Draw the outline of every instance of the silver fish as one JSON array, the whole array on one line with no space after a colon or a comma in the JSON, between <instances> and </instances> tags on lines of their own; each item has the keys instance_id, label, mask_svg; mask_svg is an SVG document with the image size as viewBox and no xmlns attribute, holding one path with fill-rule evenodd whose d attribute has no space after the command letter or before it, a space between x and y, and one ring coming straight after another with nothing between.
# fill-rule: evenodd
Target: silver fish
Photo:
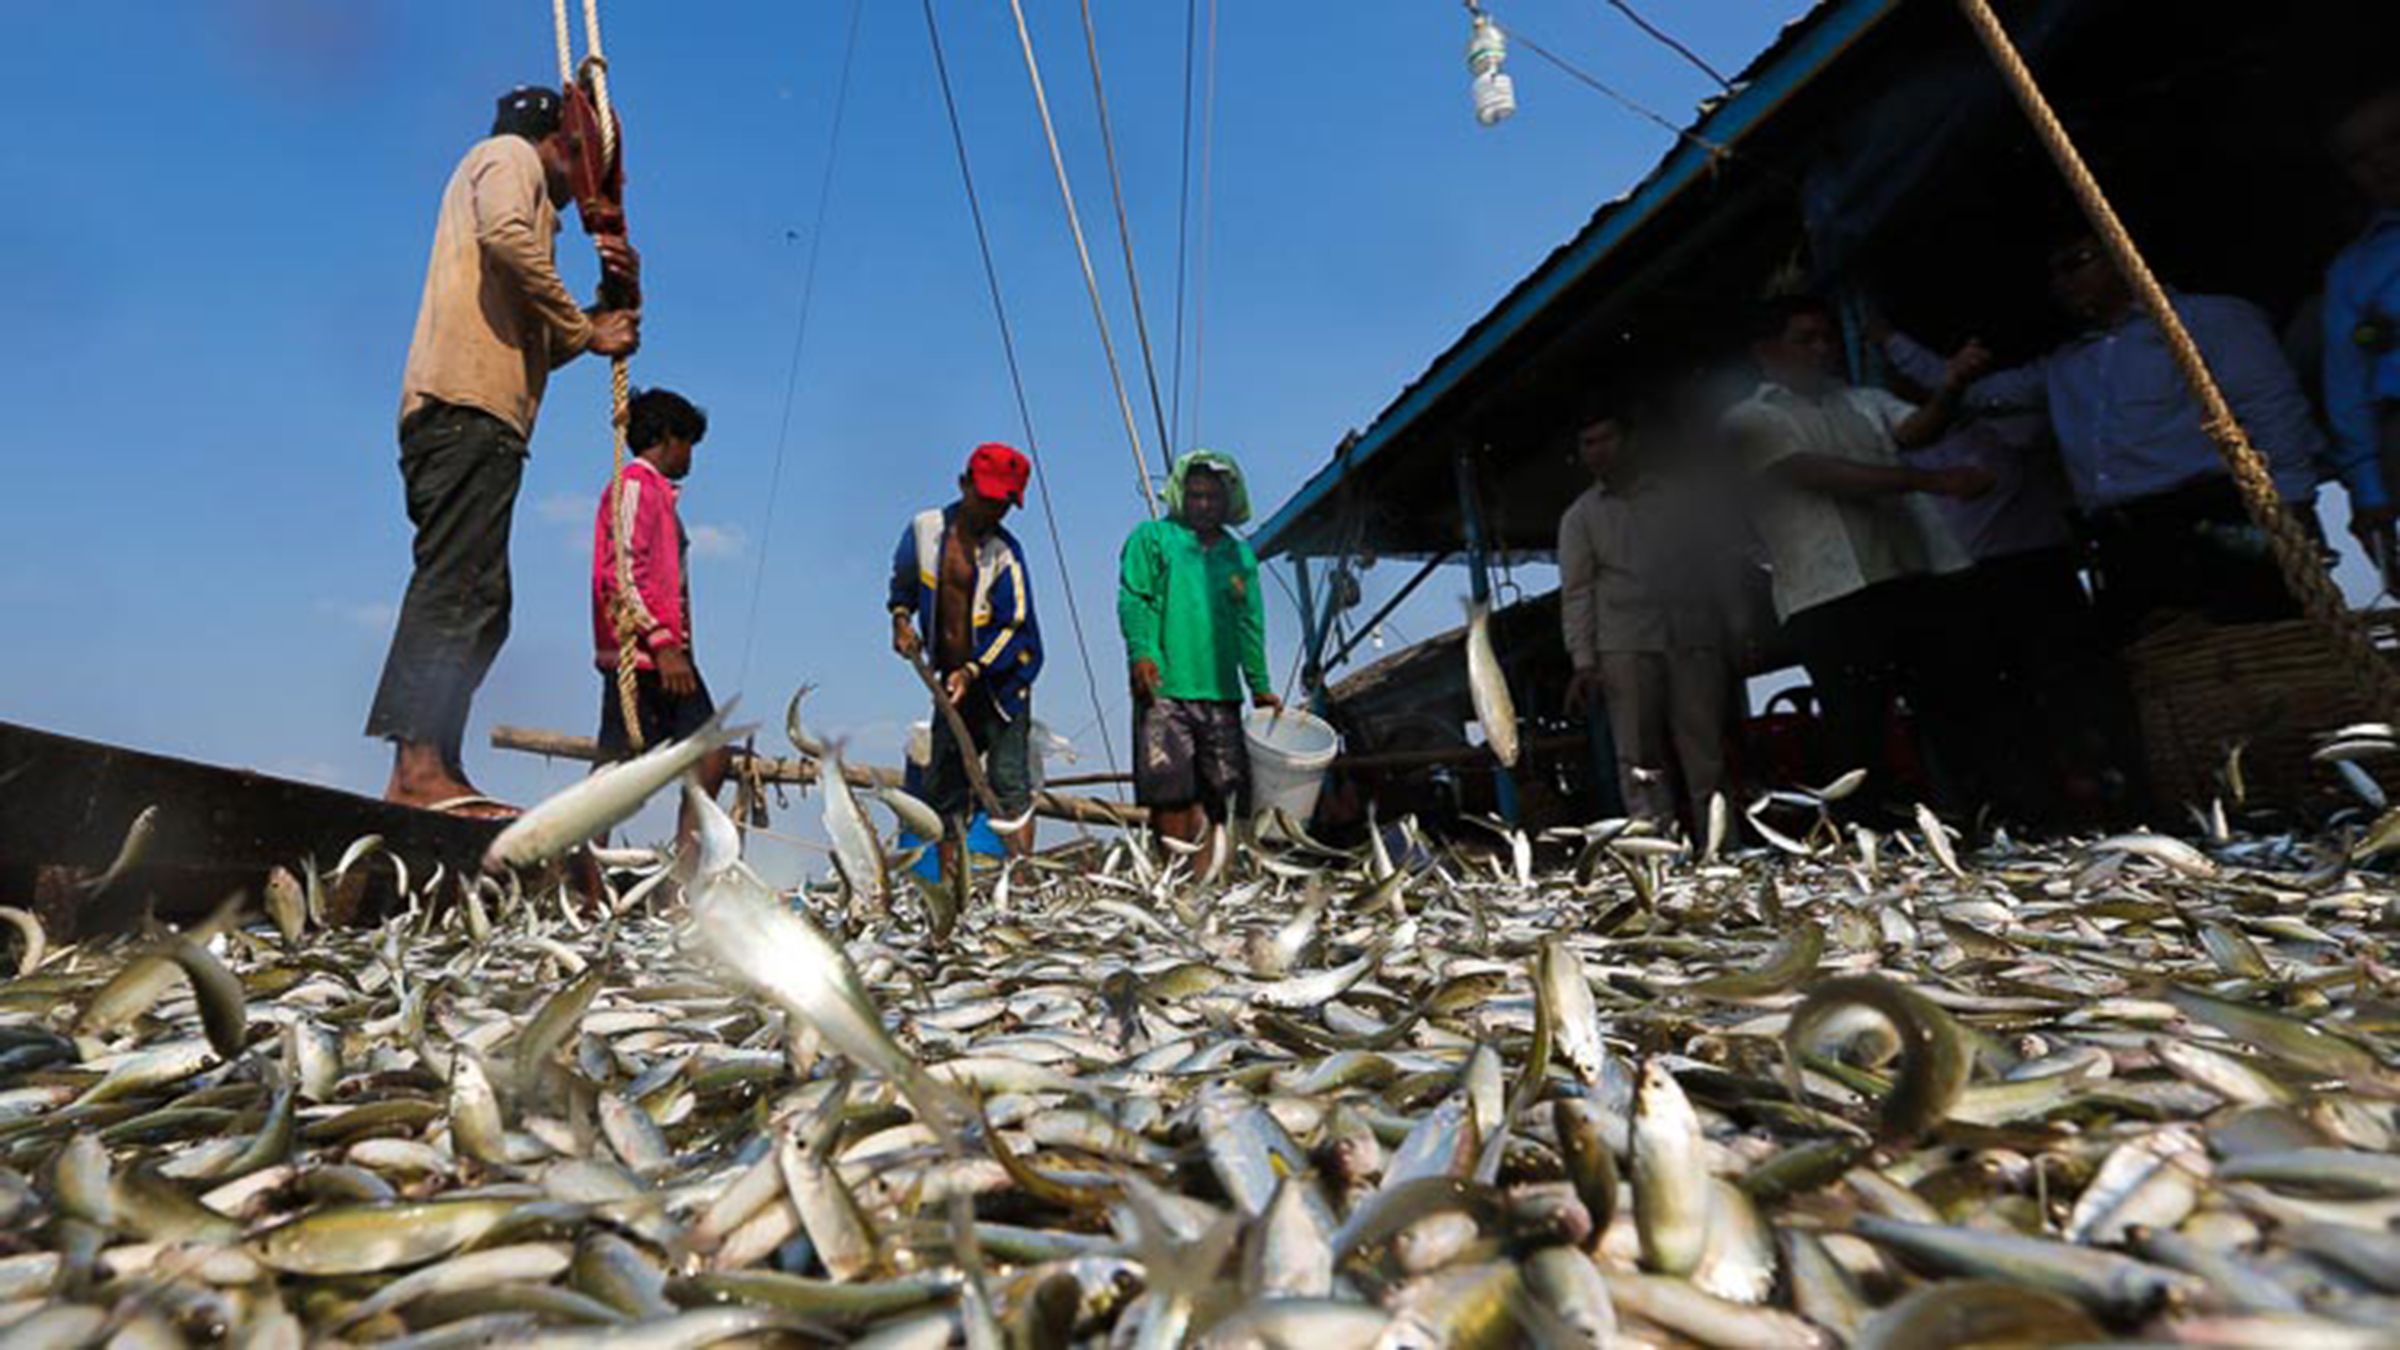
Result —
<instances>
[{"instance_id":1,"label":"silver fish","mask_svg":"<svg viewBox=\"0 0 2400 1350\"><path fill-rule=\"evenodd\" d=\"M715 749L748 733L752 727L729 728L723 723L739 701L733 698L699 731L684 740L662 744L634 759L603 768L540 803L512 821L494 838L482 861L489 873L534 866L588 843L634 815L660 789L674 782Z\"/></svg>"}]
</instances>

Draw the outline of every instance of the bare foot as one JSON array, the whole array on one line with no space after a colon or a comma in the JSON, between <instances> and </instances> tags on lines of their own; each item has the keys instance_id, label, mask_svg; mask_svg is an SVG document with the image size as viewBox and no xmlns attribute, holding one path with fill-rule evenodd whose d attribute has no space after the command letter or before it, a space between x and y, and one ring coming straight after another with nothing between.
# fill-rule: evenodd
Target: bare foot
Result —
<instances>
[{"instance_id":1,"label":"bare foot","mask_svg":"<svg viewBox=\"0 0 2400 1350\"><path fill-rule=\"evenodd\" d=\"M521 814L520 809L486 798L460 775L452 773L432 747L401 743L396 746L394 766L383 795L384 800L422 810L438 810L471 818L491 819L506 818Z\"/></svg>"}]
</instances>

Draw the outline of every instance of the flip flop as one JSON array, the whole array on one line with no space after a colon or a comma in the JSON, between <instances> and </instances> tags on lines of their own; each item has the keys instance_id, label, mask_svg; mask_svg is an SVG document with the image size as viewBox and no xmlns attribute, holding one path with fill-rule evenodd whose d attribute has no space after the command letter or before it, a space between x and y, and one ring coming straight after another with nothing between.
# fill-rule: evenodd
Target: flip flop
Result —
<instances>
[{"instance_id":1,"label":"flip flop","mask_svg":"<svg viewBox=\"0 0 2400 1350\"><path fill-rule=\"evenodd\" d=\"M468 794L425 805L419 809L437 813L456 815L468 819L491 820L509 820L523 815L523 809L480 794Z\"/></svg>"}]
</instances>

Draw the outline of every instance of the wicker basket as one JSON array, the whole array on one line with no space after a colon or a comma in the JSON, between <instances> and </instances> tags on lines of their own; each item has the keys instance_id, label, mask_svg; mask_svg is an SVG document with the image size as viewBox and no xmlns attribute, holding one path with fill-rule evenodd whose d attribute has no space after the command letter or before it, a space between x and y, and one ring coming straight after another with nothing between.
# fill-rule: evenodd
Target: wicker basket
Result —
<instances>
[{"instance_id":1,"label":"wicker basket","mask_svg":"<svg viewBox=\"0 0 2400 1350\"><path fill-rule=\"evenodd\" d=\"M2333 641L2309 621L2221 626L2186 618L2141 639L2126 648L2126 672L2138 716L2153 798L2164 809L2184 803L2203 805L2223 792L2218 775L2231 745L2241 743L2248 803L2313 813L2354 802L2334 776L2309 758L2323 733L2373 717L2373 706ZM2377 611L2365 617L2378 646L2389 655L2397 644L2392 611Z\"/></svg>"}]
</instances>

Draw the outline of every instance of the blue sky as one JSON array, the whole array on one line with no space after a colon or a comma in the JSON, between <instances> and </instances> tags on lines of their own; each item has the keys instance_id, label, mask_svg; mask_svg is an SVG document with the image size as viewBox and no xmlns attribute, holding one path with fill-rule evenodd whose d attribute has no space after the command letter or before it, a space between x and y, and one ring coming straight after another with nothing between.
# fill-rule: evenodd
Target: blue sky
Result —
<instances>
[{"instance_id":1,"label":"blue sky","mask_svg":"<svg viewBox=\"0 0 2400 1350\"><path fill-rule=\"evenodd\" d=\"M0 65L12 132L0 145L13 205L0 222L12 320L0 340L0 387L17 429L0 608L16 657L0 667L0 716L45 728L366 790L380 788L388 752L358 735L408 568L392 421L437 196L503 87L556 77L547 6L534 0L229 0L201 6L20 5ZM1019 435L917 4L866 2L771 527L767 515L801 286L851 3L693 5L609 0L604 35L628 129L631 219L651 295L635 380L687 391L714 419L688 491L702 670L773 726L791 687L818 680L811 719L888 761L922 696L887 652L879 592L892 543L910 511L945 498L970 445ZM1467 324L1663 150L1664 134L1520 52L1518 118L1487 132L1469 116L1462 8L1451 0L1221 1L1207 275L1201 440L1243 456L1262 512L1281 499ZM937 7L1101 690L1122 684L1111 607L1115 549L1140 502L1006 4L947 0ZM523 800L564 784L572 770L481 748L494 722L589 731L600 696L587 651L587 532L608 457L605 367L586 361L559 372L543 410L517 519L515 632L475 710L469 765L487 789ZM1145 297L1162 363L1172 343L1185 5L1121 0L1095 5ZM1137 405L1146 411L1075 5L1030 0L1037 48ZM1510 0L1495 12L1679 119L1708 85L1597 0ZM1015 521L1033 554L1053 651L1042 715L1101 758L1051 543L1032 512ZM1801 4L1688 0L1659 13L1720 67L1739 67ZM570 284L589 294L589 247L571 223L559 250ZM1271 591L1277 669L1291 660L1290 606Z\"/></svg>"}]
</instances>

